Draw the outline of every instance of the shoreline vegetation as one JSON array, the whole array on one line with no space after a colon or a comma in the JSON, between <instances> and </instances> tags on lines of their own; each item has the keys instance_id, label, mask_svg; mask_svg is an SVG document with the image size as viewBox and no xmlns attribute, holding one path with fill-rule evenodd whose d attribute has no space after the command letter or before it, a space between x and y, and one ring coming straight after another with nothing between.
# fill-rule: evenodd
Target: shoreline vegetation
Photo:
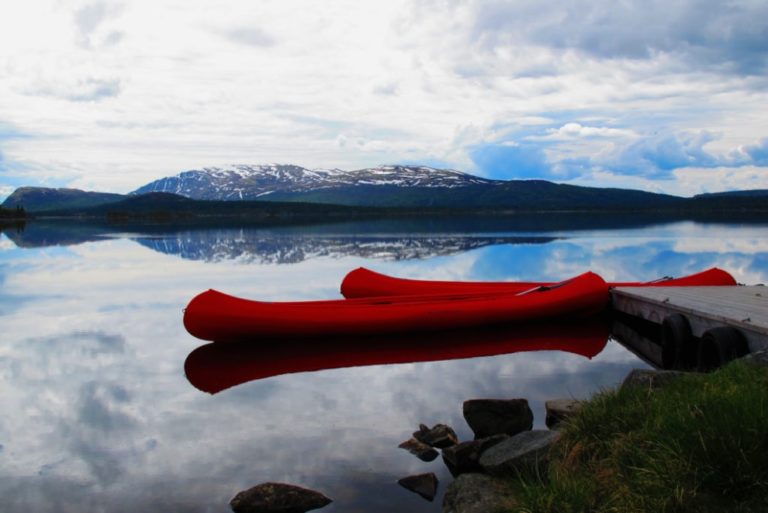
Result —
<instances>
[{"instance_id":1,"label":"shoreline vegetation","mask_svg":"<svg viewBox=\"0 0 768 513\"><path fill-rule=\"evenodd\" d=\"M0 205L0 222L9 220L13 221L24 220L28 218L28 214L22 205L18 205L13 208L5 208Z\"/></svg>"},{"instance_id":2,"label":"shoreline vegetation","mask_svg":"<svg viewBox=\"0 0 768 513\"><path fill-rule=\"evenodd\" d=\"M165 191L178 189L180 177L163 179L161 189L143 187L127 195L65 188L19 187L1 204L5 210L23 208L36 218L101 219L117 222L126 220L173 221L199 219L305 219L328 218L334 220L403 217L449 217L490 215L508 217L530 214L635 213L716 218L726 215L768 215L768 189L759 189L703 194L687 197L630 189L579 186L539 180L489 181L466 174L456 187L457 174L433 169L432 176L423 176L414 168L387 169L384 178L378 173L356 176L348 182L322 181L293 166L283 166L279 170L288 174L278 179L271 175L248 168L246 175L237 174L238 179L202 172L190 172L185 195ZM446 173L452 178L446 186Z\"/></svg>"},{"instance_id":3,"label":"shoreline vegetation","mask_svg":"<svg viewBox=\"0 0 768 513\"><path fill-rule=\"evenodd\" d=\"M538 208L527 206L450 206L361 206L321 203L258 201L196 200L168 193L149 193L99 205L48 209L42 208L24 210L24 205L17 205L13 208L1 208L0 218L12 219L79 220L105 220L116 223L139 220L155 222L171 222L220 219L225 220L297 221L310 220L314 222L380 218L425 217L439 218L492 216L509 217L537 214L641 214L679 219L715 220L733 217L764 217L768 212L768 196L757 196L746 199L739 197L709 197L693 198L671 205L619 206L615 205L549 206Z\"/></svg>"},{"instance_id":4,"label":"shoreline vegetation","mask_svg":"<svg viewBox=\"0 0 768 513\"><path fill-rule=\"evenodd\" d=\"M768 510L768 402L768 367L746 362L747 357L709 374L686 373L659 388L637 385L603 391L584 403L579 411L562 424L560 441L553 446L548 467L522 473L501 481L516 503L509 511L541 513L677 512L755 512Z\"/></svg>"}]
</instances>

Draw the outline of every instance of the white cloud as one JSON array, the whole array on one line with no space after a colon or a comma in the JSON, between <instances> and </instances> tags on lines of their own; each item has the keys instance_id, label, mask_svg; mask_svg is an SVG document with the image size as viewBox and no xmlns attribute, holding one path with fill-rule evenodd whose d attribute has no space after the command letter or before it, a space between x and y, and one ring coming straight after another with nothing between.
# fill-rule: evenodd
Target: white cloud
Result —
<instances>
[{"instance_id":1,"label":"white cloud","mask_svg":"<svg viewBox=\"0 0 768 513\"><path fill-rule=\"evenodd\" d=\"M110 46L119 43L123 35L121 31L110 30L109 24L109 20L119 15L124 7L121 4L104 1L97 1L85 4L74 12L74 18L75 24L78 30L77 43L86 48L91 48L99 46Z\"/></svg>"},{"instance_id":2,"label":"white cloud","mask_svg":"<svg viewBox=\"0 0 768 513\"><path fill-rule=\"evenodd\" d=\"M607 34L591 18L578 21L579 2L548 11L523 1L514 5L490 1L365 3L339 0L319 4L308 0L247 2L229 0L214 5L165 0L71 2L37 0L0 6L0 121L35 137L0 142L7 167L23 162L30 184L58 183L125 193L151 180L186 169L232 162L289 162L312 167L357 168L389 162L430 160L468 171L479 171L468 154L473 146L525 140L545 145L547 158L557 167L559 161L615 151L614 142L652 134L654 130L711 132L720 134L712 149L724 152L753 144L766 135L764 125L768 99L757 64L742 74L735 71L748 63L735 52L737 42L723 42L713 35L704 38L716 53L700 48L693 62L681 61L679 43L641 57L633 57L632 37L643 35L631 25L625 35L612 32L629 8L612 13L609 34L624 45L611 51L588 45L590 33ZM574 44L549 30L559 22L574 30ZM712 66L710 57L718 52L731 63L725 71ZM744 8L723 10L728 24L743 17ZM675 187L676 175L655 187ZM582 177L599 185L600 173ZM612 9L590 4L589 13ZM666 21L660 29L666 35L673 33Z\"/></svg>"},{"instance_id":3,"label":"white cloud","mask_svg":"<svg viewBox=\"0 0 768 513\"><path fill-rule=\"evenodd\" d=\"M732 253L755 254L763 253L768 255L768 240L762 238L746 238L722 240L713 245L712 238L703 237L699 238L693 238L677 241L674 245L674 251L681 253L692 254L710 252L715 252L723 254Z\"/></svg>"},{"instance_id":4,"label":"white cloud","mask_svg":"<svg viewBox=\"0 0 768 513\"><path fill-rule=\"evenodd\" d=\"M45 96L77 102L97 101L116 96L120 93L121 86L119 80L115 79L103 79L92 77L77 78L72 77L67 80L63 81L51 79L47 80L43 79L38 79L35 85L25 91L26 94L33 96Z\"/></svg>"},{"instance_id":5,"label":"white cloud","mask_svg":"<svg viewBox=\"0 0 768 513\"><path fill-rule=\"evenodd\" d=\"M729 168L723 167L703 169L699 168L693 168L679 169L674 172L676 186L682 191L687 191L687 195L735 190L763 189L768 188L768 168L752 166L746 166L737 168Z\"/></svg>"},{"instance_id":6,"label":"white cloud","mask_svg":"<svg viewBox=\"0 0 768 513\"><path fill-rule=\"evenodd\" d=\"M537 138L540 140L569 140L574 138L589 137L604 137L608 138L615 137L634 137L638 135L631 130L617 128L585 126L574 122L569 122L559 128L547 130L548 135ZM528 139L537 139L535 136Z\"/></svg>"},{"instance_id":7,"label":"white cloud","mask_svg":"<svg viewBox=\"0 0 768 513\"><path fill-rule=\"evenodd\" d=\"M0 185L0 202L4 201L15 189L15 187L11 186Z\"/></svg>"},{"instance_id":8,"label":"white cloud","mask_svg":"<svg viewBox=\"0 0 768 513\"><path fill-rule=\"evenodd\" d=\"M645 177L614 173L609 170L597 168L571 182L578 185L630 188L652 191L688 197L704 193L738 190L765 189L768 182L768 169L753 166L743 167L687 168L674 170L670 179L660 180Z\"/></svg>"},{"instance_id":9,"label":"white cloud","mask_svg":"<svg viewBox=\"0 0 768 513\"><path fill-rule=\"evenodd\" d=\"M269 47L275 45L275 39L265 31L257 28L239 28L227 31L224 35L235 42L247 45L259 47Z\"/></svg>"}]
</instances>

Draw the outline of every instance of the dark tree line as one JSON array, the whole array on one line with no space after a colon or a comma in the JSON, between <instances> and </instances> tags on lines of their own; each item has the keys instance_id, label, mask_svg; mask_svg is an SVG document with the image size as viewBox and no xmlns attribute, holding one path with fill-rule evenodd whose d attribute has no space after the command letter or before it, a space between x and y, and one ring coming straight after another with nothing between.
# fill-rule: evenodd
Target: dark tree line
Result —
<instances>
[{"instance_id":1,"label":"dark tree line","mask_svg":"<svg viewBox=\"0 0 768 513\"><path fill-rule=\"evenodd\" d=\"M0 218L11 219L25 219L27 216L26 212L23 206L17 205L15 209L11 209L0 207Z\"/></svg>"}]
</instances>

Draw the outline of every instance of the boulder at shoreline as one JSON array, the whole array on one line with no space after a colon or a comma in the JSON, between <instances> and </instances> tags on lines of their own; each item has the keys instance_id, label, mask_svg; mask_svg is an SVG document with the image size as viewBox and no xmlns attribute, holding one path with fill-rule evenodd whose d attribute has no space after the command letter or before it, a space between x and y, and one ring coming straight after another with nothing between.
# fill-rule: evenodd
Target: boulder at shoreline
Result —
<instances>
[{"instance_id":1,"label":"boulder at shoreline","mask_svg":"<svg viewBox=\"0 0 768 513\"><path fill-rule=\"evenodd\" d=\"M520 433L497 444L485 451L480 458L480 464L487 473L499 476L514 474L520 471L530 469L536 469L547 463L550 446L558 440L560 436L559 432L546 430L534 430Z\"/></svg>"},{"instance_id":2,"label":"boulder at shoreline","mask_svg":"<svg viewBox=\"0 0 768 513\"><path fill-rule=\"evenodd\" d=\"M324 507L333 501L321 493L294 485L282 483L267 482L255 486L247 490L239 492L230 502L230 506L234 513L300 513Z\"/></svg>"},{"instance_id":3,"label":"boulder at shoreline","mask_svg":"<svg viewBox=\"0 0 768 513\"><path fill-rule=\"evenodd\" d=\"M443 460L451 473L455 477L463 473L480 472L483 470L479 462L480 458L485 451L510 437L507 435L494 435L494 436L482 439L462 442L454 446L447 448L442 451Z\"/></svg>"},{"instance_id":4,"label":"boulder at shoreline","mask_svg":"<svg viewBox=\"0 0 768 513\"><path fill-rule=\"evenodd\" d=\"M500 511L513 511L516 500L504 483L490 476L477 473L461 474L455 481L448 486L443 502L442 513L486 513Z\"/></svg>"},{"instance_id":5,"label":"boulder at shoreline","mask_svg":"<svg viewBox=\"0 0 768 513\"><path fill-rule=\"evenodd\" d=\"M553 400L545 401L546 415L545 423L547 427L551 429L559 424L578 411L584 402L574 399L557 399Z\"/></svg>"},{"instance_id":6,"label":"boulder at shoreline","mask_svg":"<svg viewBox=\"0 0 768 513\"><path fill-rule=\"evenodd\" d=\"M450 426L443 424L438 424L430 428L423 424L419 424L419 430L413 433L413 438L432 447L441 448L449 447L458 443L458 438L455 432Z\"/></svg>"},{"instance_id":7,"label":"boulder at shoreline","mask_svg":"<svg viewBox=\"0 0 768 513\"><path fill-rule=\"evenodd\" d=\"M437 491L438 479L434 473L426 473L406 477L398 480L398 484L399 484L410 491L416 493L425 499L431 502L433 501Z\"/></svg>"},{"instance_id":8,"label":"boulder at shoreline","mask_svg":"<svg viewBox=\"0 0 768 513\"><path fill-rule=\"evenodd\" d=\"M428 445L413 438L410 439L399 444L398 447L406 450L421 460L427 462L433 461L440 454L435 449Z\"/></svg>"},{"instance_id":9,"label":"boulder at shoreline","mask_svg":"<svg viewBox=\"0 0 768 513\"><path fill-rule=\"evenodd\" d=\"M505 434L512 436L524 431L531 430L533 425L533 414L526 399L519 398L506 400L500 399L473 399L463 402L463 414L476 439L486 438L498 434Z\"/></svg>"}]
</instances>

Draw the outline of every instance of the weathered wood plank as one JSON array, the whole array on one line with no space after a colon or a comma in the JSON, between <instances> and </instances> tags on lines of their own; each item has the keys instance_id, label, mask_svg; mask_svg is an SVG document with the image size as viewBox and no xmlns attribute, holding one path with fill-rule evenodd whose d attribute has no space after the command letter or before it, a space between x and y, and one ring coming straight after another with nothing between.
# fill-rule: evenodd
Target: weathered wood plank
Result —
<instances>
[{"instance_id":1,"label":"weathered wood plank","mask_svg":"<svg viewBox=\"0 0 768 513\"><path fill-rule=\"evenodd\" d=\"M688 317L695 335L699 336L706 330L719 325L728 325L740 329L746 336L752 348L768 347L768 288L760 286L740 286L736 287L626 287L614 289L612 293L614 309L655 322L661 322L664 317L673 313L681 313Z\"/></svg>"}]
</instances>

